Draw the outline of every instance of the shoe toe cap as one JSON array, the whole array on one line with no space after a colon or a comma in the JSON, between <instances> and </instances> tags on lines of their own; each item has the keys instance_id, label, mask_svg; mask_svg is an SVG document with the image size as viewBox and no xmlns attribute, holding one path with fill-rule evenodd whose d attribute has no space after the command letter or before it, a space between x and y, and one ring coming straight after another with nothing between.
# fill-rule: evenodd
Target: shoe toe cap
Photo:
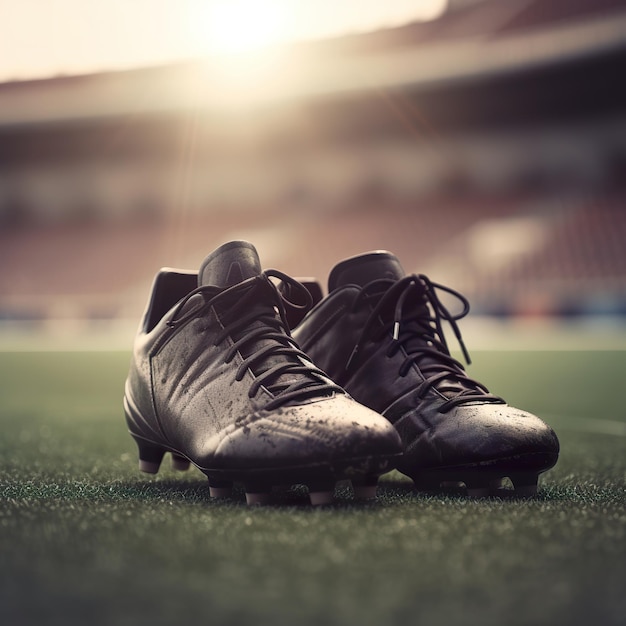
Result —
<instances>
[{"instance_id":1,"label":"shoe toe cap","mask_svg":"<svg viewBox=\"0 0 626 626\"><path fill-rule=\"evenodd\" d=\"M413 416L410 422L414 432L410 442L406 441L406 432L404 438L407 445L407 455L421 465L452 465L487 463L502 460L507 461L513 466L517 465L526 467L535 465L538 470L547 469L555 464L559 451L559 441L553 430L537 416L507 405L478 404L460 406L447 413L438 413L434 411L428 415ZM398 424L400 430L408 425Z\"/></svg>"},{"instance_id":2,"label":"shoe toe cap","mask_svg":"<svg viewBox=\"0 0 626 626\"><path fill-rule=\"evenodd\" d=\"M402 451L402 446L398 433L384 417L344 396L337 396L308 403L284 407L276 411L259 413L240 423L221 438L213 461L221 468L264 468L326 464L330 466L345 460L373 457L388 457L399 456Z\"/></svg>"}]
</instances>

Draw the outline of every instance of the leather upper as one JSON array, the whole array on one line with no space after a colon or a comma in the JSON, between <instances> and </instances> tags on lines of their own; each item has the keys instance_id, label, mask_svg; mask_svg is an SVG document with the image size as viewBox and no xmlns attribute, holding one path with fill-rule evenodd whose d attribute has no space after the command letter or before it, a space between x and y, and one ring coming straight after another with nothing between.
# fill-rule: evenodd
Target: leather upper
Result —
<instances>
[{"instance_id":1,"label":"leather upper","mask_svg":"<svg viewBox=\"0 0 626 626\"><path fill-rule=\"evenodd\" d=\"M213 305L207 305L207 298L201 293L189 297L185 303L175 302L156 324L143 323L137 335L125 392L128 424L132 434L169 450L182 453L203 469L256 468L323 463L333 463L334 459L372 455L397 455L401 450L400 438L387 421L377 413L357 403L325 376L303 355L299 358L287 345L290 339L272 338L272 332L246 342L226 358L240 336L223 336L225 328L232 322L229 310L239 299L237 286L232 297L223 298ZM255 379L269 368L281 366L281 359L295 362L295 366L274 376L274 382L282 388L303 379L319 383L321 390L276 406L275 395L265 384L254 388ZM246 331L257 328L263 316L280 317L270 284L250 282L256 296L252 300L255 314ZM246 365L246 359L265 348L270 350L268 358L259 364L256 372ZM155 281L155 286L166 284L171 290L177 279L170 275L167 280ZM151 301L168 301L162 294L153 294ZM145 315L153 315L154 306L149 305ZM179 279L188 285L188 277ZM178 316L180 324L171 323Z\"/></svg>"},{"instance_id":2,"label":"leather upper","mask_svg":"<svg viewBox=\"0 0 626 626\"><path fill-rule=\"evenodd\" d=\"M388 320L375 323L371 337L361 341L355 355L355 344L374 307L374 303L356 300L362 288L358 285L339 286L314 308L294 331L294 336L306 353L332 378L340 384L359 402L381 413L394 424L402 439L406 451L398 469L438 468L467 464L478 464L521 455L552 455L555 461L560 448L554 431L538 417L505 404L476 398L450 407L449 399L455 395L449 390L453 385L425 386L425 381L432 371L425 375L422 367L432 367L433 358L424 356L422 364L418 358L400 373L408 355L403 346L394 351L389 349L393 341L391 329L381 335L379 331L390 324Z\"/></svg>"}]
</instances>

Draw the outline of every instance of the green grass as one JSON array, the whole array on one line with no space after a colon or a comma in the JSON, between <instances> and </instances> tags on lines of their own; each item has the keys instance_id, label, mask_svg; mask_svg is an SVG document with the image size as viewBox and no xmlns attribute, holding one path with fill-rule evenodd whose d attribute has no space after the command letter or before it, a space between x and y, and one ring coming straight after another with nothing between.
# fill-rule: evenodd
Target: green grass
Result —
<instances>
[{"instance_id":1,"label":"green grass","mask_svg":"<svg viewBox=\"0 0 626 626\"><path fill-rule=\"evenodd\" d=\"M122 418L121 398L128 354L110 353L0 353L0 624L162 625L183 623L301 625L447 625L620 624L626 613L626 439L617 423L626 423L622 391L626 352L516 353L477 353L470 372L512 403L542 415L555 426L563 447L558 466L542 478L540 495L529 501L496 498L474 502L459 495L419 496L399 473L385 476L376 504L356 504L348 491L340 491L336 506L311 509L303 492L295 490L280 496L278 507L247 508L242 493L230 501L210 501L205 477L195 470L183 475L166 468L154 479L136 471L136 453Z\"/></svg>"}]
</instances>

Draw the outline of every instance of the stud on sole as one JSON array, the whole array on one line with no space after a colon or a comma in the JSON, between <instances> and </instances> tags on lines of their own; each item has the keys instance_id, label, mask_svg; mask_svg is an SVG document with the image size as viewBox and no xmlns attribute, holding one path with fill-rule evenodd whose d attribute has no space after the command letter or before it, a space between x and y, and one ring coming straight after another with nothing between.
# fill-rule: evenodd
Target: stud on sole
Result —
<instances>
[{"instance_id":1,"label":"stud on sole","mask_svg":"<svg viewBox=\"0 0 626 626\"><path fill-rule=\"evenodd\" d=\"M269 504L271 501L271 492L246 492L246 500L247 504L251 506L255 505L260 506Z\"/></svg>"},{"instance_id":2,"label":"stud on sole","mask_svg":"<svg viewBox=\"0 0 626 626\"><path fill-rule=\"evenodd\" d=\"M511 480L513 484L515 495L519 497L531 497L536 495L538 490L538 475L527 475L515 476L511 476Z\"/></svg>"},{"instance_id":3,"label":"stud on sole","mask_svg":"<svg viewBox=\"0 0 626 626\"><path fill-rule=\"evenodd\" d=\"M187 471L190 466L190 461L184 457L177 454L172 453L172 468L177 471Z\"/></svg>"},{"instance_id":4,"label":"stud on sole","mask_svg":"<svg viewBox=\"0 0 626 626\"><path fill-rule=\"evenodd\" d=\"M326 491L310 491L309 496L310 502L312 506L320 506L325 505L332 504L334 500L334 490L330 490Z\"/></svg>"},{"instance_id":5,"label":"stud on sole","mask_svg":"<svg viewBox=\"0 0 626 626\"><path fill-rule=\"evenodd\" d=\"M230 498L232 495L232 488L228 487L215 487L209 486L209 492L211 497L217 499L221 499Z\"/></svg>"},{"instance_id":6,"label":"stud on sole","mask_svg":"<svg viewBox=\"0 0 626 626\"><path fill-rule=\"evenodd\" d=\"M147 461L139 458L139 470L145 473L152 474L157 474L159 470L160 466L160 462L155 462Z\"/></svg>"},{"instance_id":7,"label":"stud on sole","mask_svg":"<svg viewBox=\"0 0 626 626\"><path fill-rule=\"evenodd\" d=\"M209 487L209 493L212 498L229 498L232 496L233 482L231 481L225 480L218 478L208 477Z\"/></svg>"},{"instance_id":8,"label":"stud on sole","mask_svg":"<svg viewBox=\"0 0 626 626\"><path fill-rule=\"evenodd\" d=\"M361 500L373 500L377 498L378 476L366 476L359 479L353 479L352 482L353 490L355 498Z\"/></svg>"},{"instance_id":9,"label":"stud on sole","mask_svg":"<svg viewBox=\"0 0 626 626\"><path fill-rule=\"evenodd\" d=\"M166 450L154 444L152 444L141 439L135 439L138 448L139 462L139 467L140 471L151 474L156 474L159 470L163 458L165 454Z\"/></svg>"}]
</instances>

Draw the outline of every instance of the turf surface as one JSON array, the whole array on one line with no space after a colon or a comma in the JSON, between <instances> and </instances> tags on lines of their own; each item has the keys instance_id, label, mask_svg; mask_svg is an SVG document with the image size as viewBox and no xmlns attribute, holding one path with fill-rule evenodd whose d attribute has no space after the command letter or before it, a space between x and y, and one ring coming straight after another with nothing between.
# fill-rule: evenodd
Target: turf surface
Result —
<instances>
[{"instance_id":1,"label":"turf surface","mask_svg":"<svg viewBox=\"0 0 626 626\"><path fill-rule=\"evenodd\" d=\"M556 428L563 448L558 466L542 477L540 494L528 502L503 498L475 501L460 495L418 496L401 474L384 477L376 504L355 504L349 491L340 489L336 506L313 510L302 490L279 495L277 507L247 508L242 492L231 501L210 501L206 479L195 470L183 475L166 468L155 479L137 472L135 446L126 432L121 411L122 387L129 355L125 353L2 353L0 362L0 624L74 624L157 625L189 623L299 625L442 625L623 624L626 611L626 417L621 390L626 364L626 352L477 353L470 373L518 406L537 412Z\"/></svg>"}]
</instances>

